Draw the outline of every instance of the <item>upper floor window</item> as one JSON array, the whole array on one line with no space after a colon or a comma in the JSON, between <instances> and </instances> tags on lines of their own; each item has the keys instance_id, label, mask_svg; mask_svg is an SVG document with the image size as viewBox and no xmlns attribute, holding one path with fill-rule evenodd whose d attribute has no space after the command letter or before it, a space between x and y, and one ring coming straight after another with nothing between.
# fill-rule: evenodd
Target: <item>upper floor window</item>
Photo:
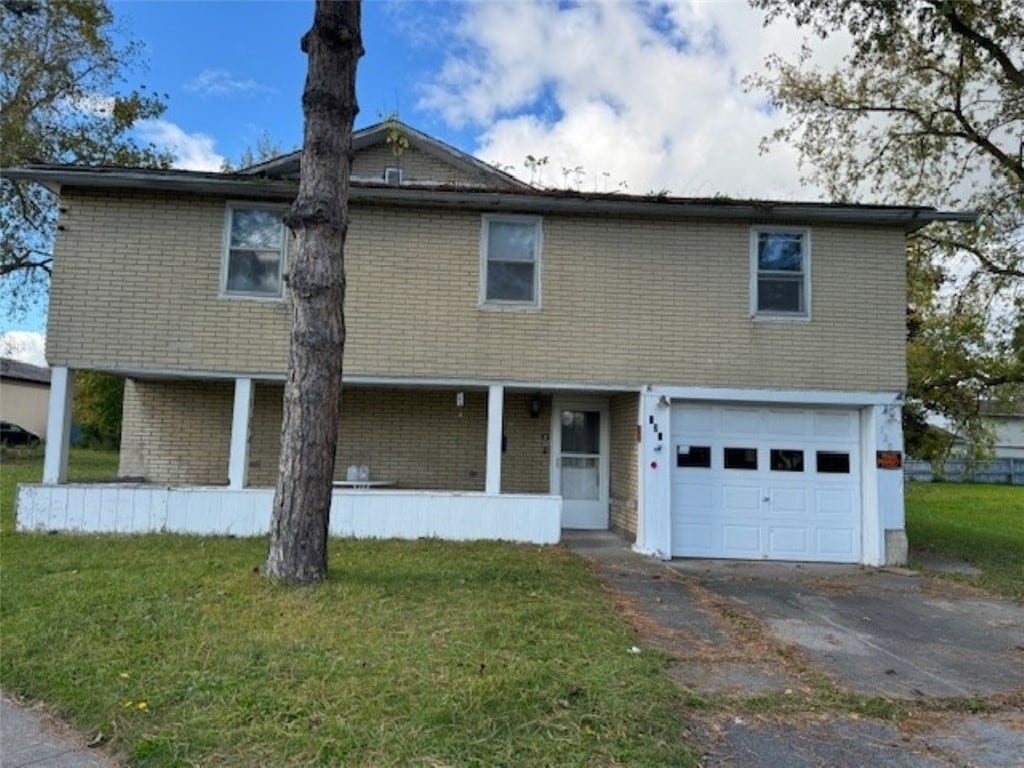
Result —
<instances>
[{"instance_id":1,"label":"upper floor window","mask_svg":"<svg viewBox=\"0 0 1024 768\"><path fill-rule=\"evenodd\" d=\"M481 302L483 306L516 308L523 307L539 307L540 301L541 218L537 217L523 216L484 215L482 226L481 261Z\"/></svg>"},{"instance_id":2,"label":"upper floor window","mask_svg":"<svg viewBox=\"0 0 1024 768\"><path fill-rule=\"evenodd\" d=\"M755 317L776 318L808 318L810 314L810 230L795 228L761 228L751 231L751 295L752 313Z\"/></svg>"},{"instance_id":3,"label":"upper floor window","mask_svg":"<svg viewBox=\"0 0 1024 768\"><path fill-rule=\"evenodd\" d=\"M283 278L286 260L287 238L280 209L235 204L229 205L227 210L225 243L222 272L222 294L226 296L277 299L283 297Z\"/></svg>"}]
</instances>

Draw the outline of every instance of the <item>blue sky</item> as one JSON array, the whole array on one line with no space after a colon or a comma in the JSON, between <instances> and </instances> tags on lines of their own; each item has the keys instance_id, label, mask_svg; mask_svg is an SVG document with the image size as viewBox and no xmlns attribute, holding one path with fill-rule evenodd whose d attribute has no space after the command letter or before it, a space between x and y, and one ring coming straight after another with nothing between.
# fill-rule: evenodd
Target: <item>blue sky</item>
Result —
<instances>
[{"instance_id":1,"label":"blue sky","mask_svg":"<svg viewBox=\"0 0 1024 768\"><path fill-rule=\"evenodd\" d=\"M664 189L675 195L701 197L723 194L739 198L820 199L818 190L801 185L795 152L782 146L763 156L757 144L785 118L767 107L764 95L744 90L742 78L758 69L768 53L794 56L804 38L784 22L764 29L762 17L740 0L673 0L669 2L494 0L467 2L365 0L363 7L364 56L358 65L359 128L397 111L405 122L540 185L643 194ZM168 109L161 119L140 127L140 136L174 152L177 167L217 171L224 159L235 161L265 133L286 151L301 144L301 94L307 64L298 42L312 22L312 1L184 2L180 0L110 0L124 38L141 42L144 70L128 73L125 84L167 93ZM44 301L24 318L3 313L0 347L16 337L4 332L25 331L0 352L40 361L45 330ZM816 57L825 64L837 62L846 49L842 39L818 43ZM527 155L550 158L540 173L531 174L522 164Z\"/></svg>"},{"instance_id":2,"label":"blue sky","mask_svg":"<svg viewBox=\"0 0 1024 768\"><path fill-rule=\"evenodd\" d=\"M253 146L264 132L286 150L299 146L302 136L301 95L307 63L298 43L312 23L312 2L189 2L118 0L110 4L128 34L144 45L142 57L148 64L148 72L135 73L150 89L169 95L165 120L190 135L211 138L210 152L236 161L245 146ZM431 32L451 23L456 13L451 3L367 2L363 9L363 39L366 52L359 64L357 90L360 107L356 127L366 126L395 111L429 133L458 144L473 144L472 131L453 129L437 117L417 108L421 79L439 67L443 49L433 43Z\"/></svg>"}]
</instances>

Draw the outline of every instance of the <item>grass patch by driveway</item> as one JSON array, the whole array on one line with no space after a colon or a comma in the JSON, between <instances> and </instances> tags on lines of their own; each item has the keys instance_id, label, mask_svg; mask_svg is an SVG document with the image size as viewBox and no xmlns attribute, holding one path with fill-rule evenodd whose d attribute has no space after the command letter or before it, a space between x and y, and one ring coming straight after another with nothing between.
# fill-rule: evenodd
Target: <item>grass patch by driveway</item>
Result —
<instances>
[{"instance_id":1,"label":"grass patch by driveway","mask_svg":"<svg viewBox=\"0 0 1024 768\"><path fill-rule=\"evenodd\" d=\"M1006 485L931 483L908 483L906 494L906 522L912 561L918 552L938 553L962 559L982 570L982 576L956 576L980 587L1019 599L1024 598L1024 488Z\"/></svg>"},{"instance_id":2,"label":"grass patch by driveway","mask_svg":"<svg viewBox=\"0 0 1024 768\"><path fill-rule=\"evenodd\" d=\"M665 675L666 657L655 651L629 652L636 640L583 562L564 550L494 544L332 541L330 582L298 590L269 584L255 570L265 555L263 540L152 535L136 537L4 534L2 538L0 681L7 692L45 701L89 737L102 732L113 750L138 766L459 765L693 765L680 724L681 693Z\"/></svg>"}]
</instances>

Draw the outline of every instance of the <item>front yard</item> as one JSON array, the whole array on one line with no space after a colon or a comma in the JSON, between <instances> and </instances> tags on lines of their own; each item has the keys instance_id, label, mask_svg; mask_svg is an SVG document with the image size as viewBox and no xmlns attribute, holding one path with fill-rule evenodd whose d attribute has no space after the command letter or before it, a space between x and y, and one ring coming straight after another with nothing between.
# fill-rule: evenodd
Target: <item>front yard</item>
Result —
<instances>
[{"instance_id":1,"label":"front yard","mask_svg":"<svg viewBox=\"0 0 1024 768\"><path fill-rule=\"evenodd\" d=\"M39 471L4 463L0 638L0 680L6 692L45 701L90 738L101 733L113 751L139 766L474 765L694 765L679 717L683 693L664 675L667 657L649 649L632 653L636 638L583 562L563 549L427 541L413 543L332 540L330 582L314 588L292 589L268 584L257 571L266 551L263 540L152 535L135 537L12 534L9 528L14 476L34 480Z\"/></svg>"},{"instance_id":2,"label":"front yard","mask_svg":"<svg viewBox=\"0 0 1024 768\"><path fill-rule=\"evenodd\" d=\"M86 735L101 737L111 751L141 766L356 765L694 765L681 717L691 699L664 674L669 657L646 647L635 653L636 637L582 560L560 548L421 542L331 541L331 581L315 588L293 589L268 584L258 572L266 548L263 540L156 535L131 537L13 534L14 483L38 479L42 458L4 456L0 486L0 595L0 681L6 692L46 702ZM929 549L965 559L985 570L977 585L1020 598L1024 593L1024 492L1017 487L908 484L907 515L912 554ZM110 453L75 451L70 466L74 477L100 479L117 471Z\"/></svg>"}]
</instances>

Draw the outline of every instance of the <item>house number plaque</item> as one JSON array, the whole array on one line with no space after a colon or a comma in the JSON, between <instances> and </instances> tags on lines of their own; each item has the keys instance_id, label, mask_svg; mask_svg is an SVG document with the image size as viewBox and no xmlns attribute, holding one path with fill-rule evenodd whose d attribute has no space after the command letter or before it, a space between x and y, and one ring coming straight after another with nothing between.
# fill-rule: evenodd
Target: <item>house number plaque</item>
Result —
<instances>
[{"instance_id":1,"label":"house number plaque","mask_svg":"<svg viewBox=\"0 0 1024 768\"><path fill-rule=\"evenodd\" d=\"M878 451L876 457L876 466L880 469L888 469L897 470L902 468L902 453L898 451Z\"/></svg>"}]
</instances>

